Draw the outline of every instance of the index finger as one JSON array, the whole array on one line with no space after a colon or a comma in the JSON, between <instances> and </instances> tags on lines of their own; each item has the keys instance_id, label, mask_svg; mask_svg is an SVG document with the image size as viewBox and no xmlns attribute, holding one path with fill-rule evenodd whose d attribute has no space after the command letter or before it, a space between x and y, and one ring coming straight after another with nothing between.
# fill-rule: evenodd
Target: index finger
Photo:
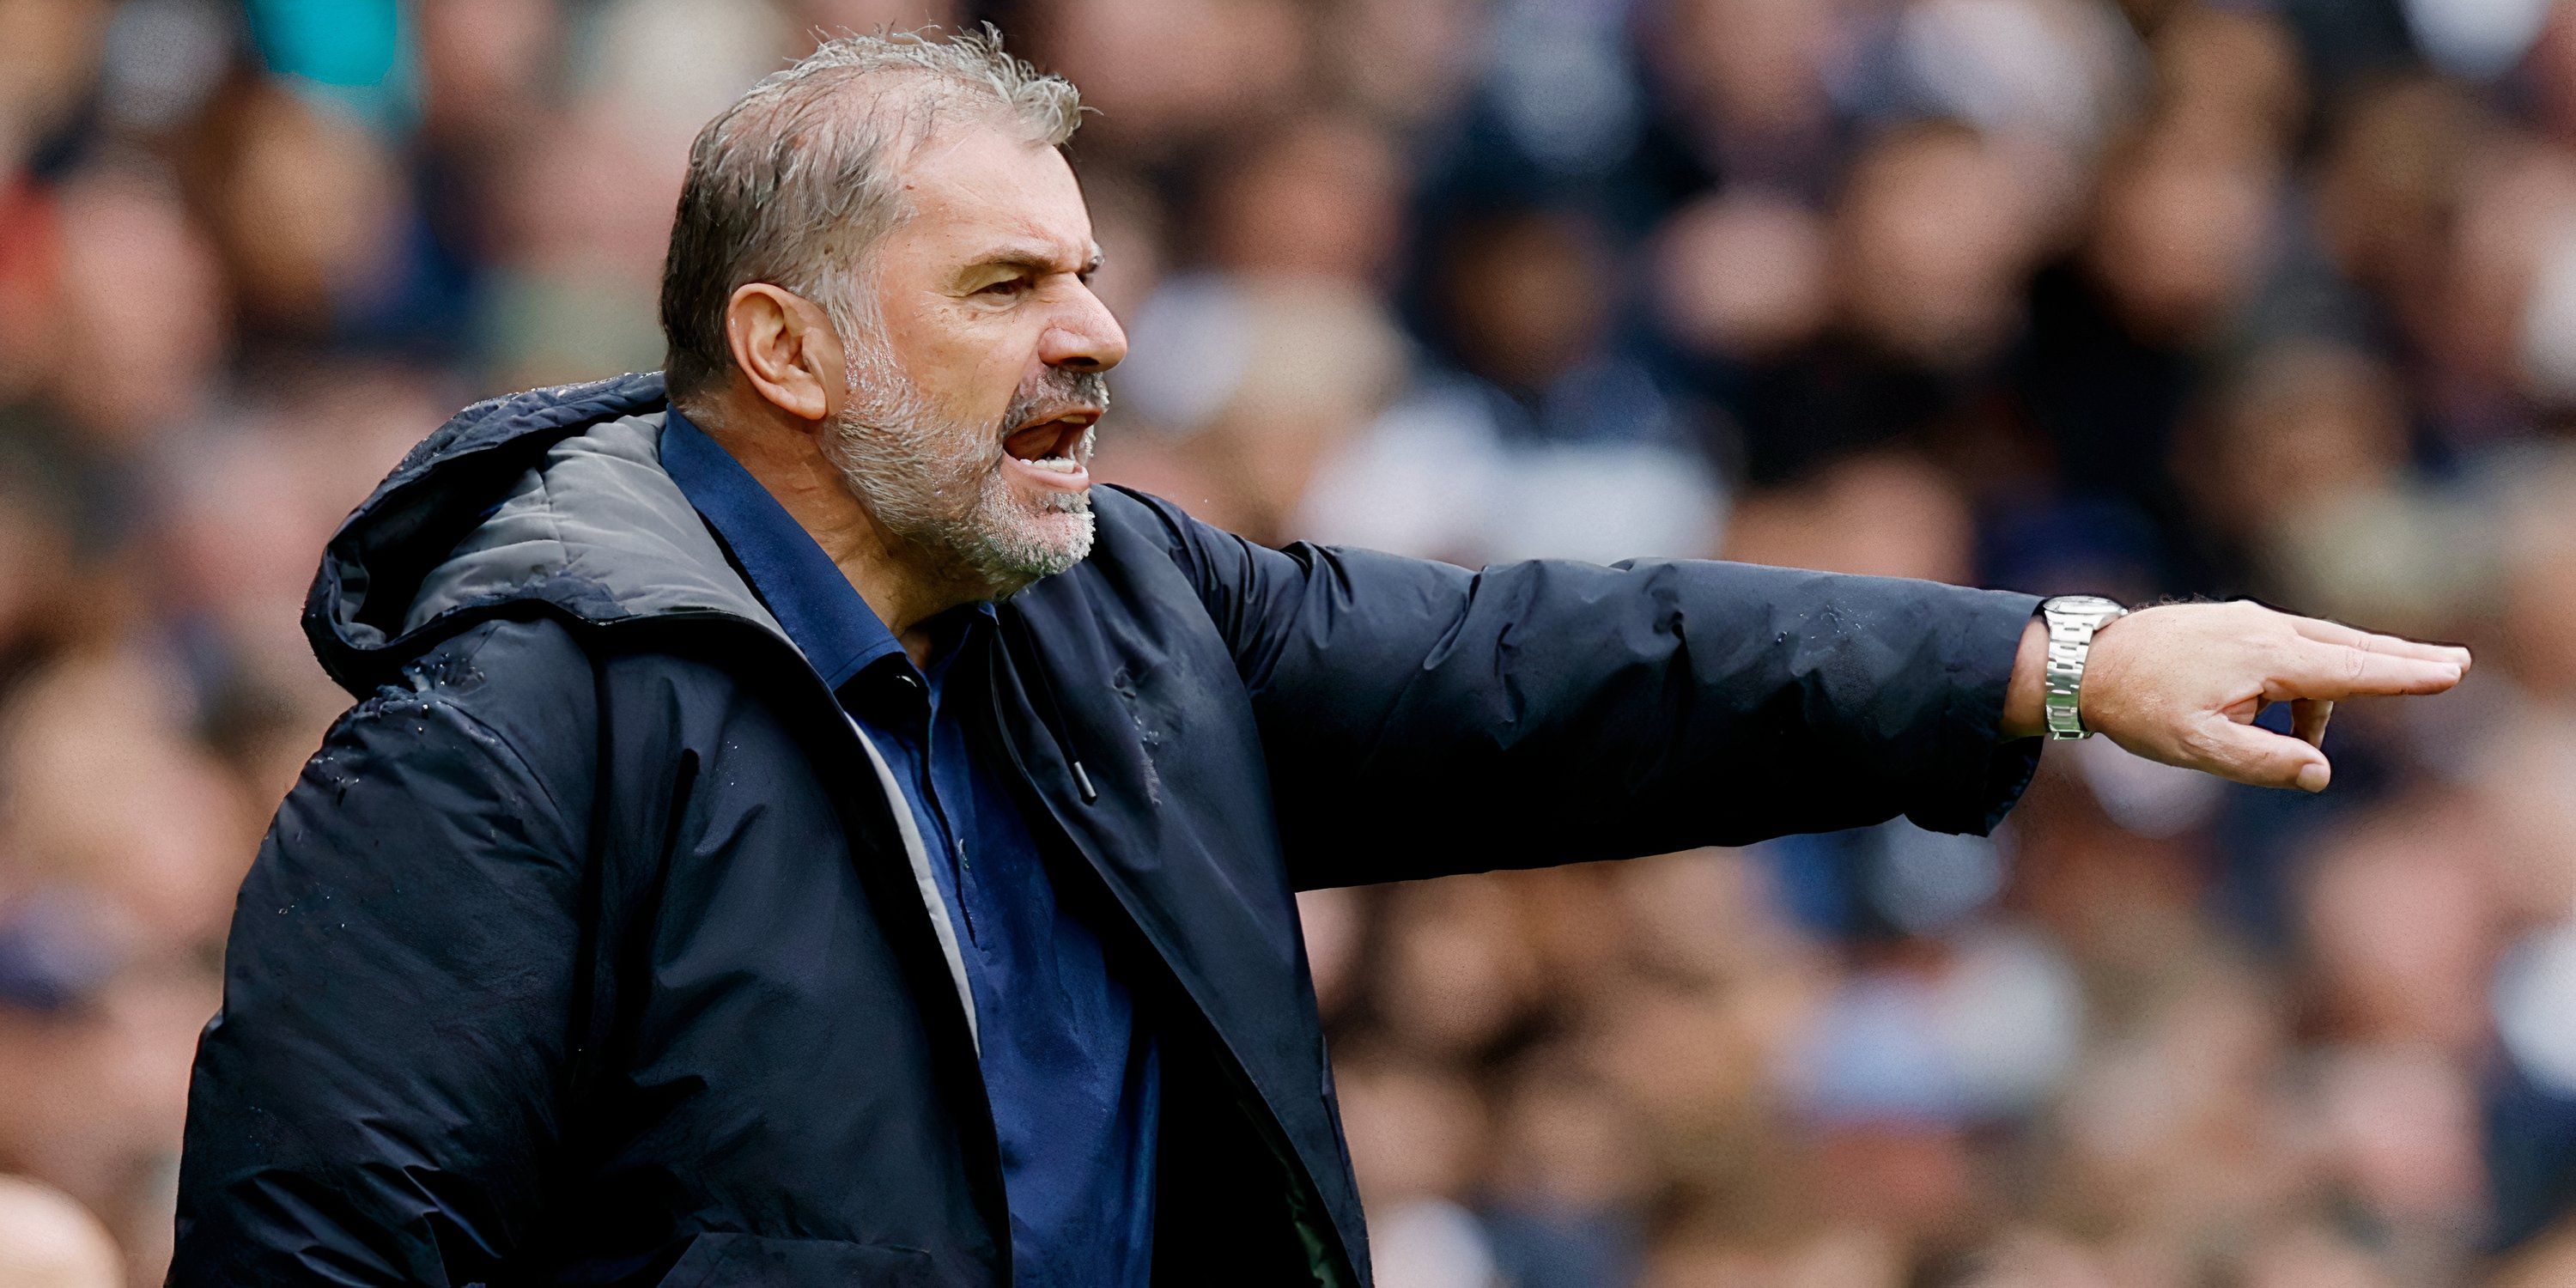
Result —
<instances>
[{"instance_id":1,"label":"index finger","mask_svg":"<svg viewBox=\"0 0 2576 1288\"><path fill-rule=\"evenodd\" d=\"M2464 670L2472 663L2469 650L2463 647L2420 642L2393 636L2368 632L2327 620L2292 616L2293 626L2301 636L2313 641L2387 656L2454 663Z\"/></svg>"},{"instance_id":2,"label":"index finger","mask_svg":"<svg viewBox=\"0 0 2576 1288\"><path fill-rule=\"evenodd\" d=\"M2313 643L2295 651L2265 691L2268 700L2327 699L2375 695L2423 695L2443 692L2458 684L2463 668L2451 661L2389 655L2347 646Z\"/></svg>"}]
</instances>

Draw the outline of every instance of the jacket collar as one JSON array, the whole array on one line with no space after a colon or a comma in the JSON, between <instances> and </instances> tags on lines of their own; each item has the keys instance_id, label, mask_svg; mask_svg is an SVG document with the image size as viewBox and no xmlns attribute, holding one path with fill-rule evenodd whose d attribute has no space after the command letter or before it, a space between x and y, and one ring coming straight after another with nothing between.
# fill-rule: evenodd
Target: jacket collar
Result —
<instances>
[{"instance_id":1,"label":"jacket collar","mask_svg":"<svg viewBox=\"0 0 2576 1288\"><path fill-rule=\"evenodd\" d=\"M755 594L835 693L863 671L906 655L900 643L814 539L743 465L675 408L667 412L660 445L661 466L712 529ZM991 603L971 603L933 620L934 670L976 629L996 616Z\"/></svg>"},{"instance_id":2,"label":"jacket collar","mask_svg":"<svg viewBox=\"0 0 2576 1288\"><path fill-rule=\"evenodd\" d=\"M718 537L749 584L793 642L835 692L867 667L902 653L900 644L825 552L759 481L721 446L675 409L667 411L660 450L664 470Z\"/></svg>"}]
</instances>

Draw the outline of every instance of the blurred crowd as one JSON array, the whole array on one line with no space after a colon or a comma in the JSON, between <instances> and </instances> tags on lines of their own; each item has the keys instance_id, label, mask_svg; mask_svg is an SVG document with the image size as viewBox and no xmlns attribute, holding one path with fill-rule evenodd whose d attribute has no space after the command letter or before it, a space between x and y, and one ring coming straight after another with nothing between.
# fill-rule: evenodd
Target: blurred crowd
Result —
<instances>
[{"instance_id":1,"label":"blurred crowd","mask_svg":"<svg viewBox=\"0 0 2576 1288\"><path fill-rule=\"evenodd\" d=\"M183 1090L237 882L271 809L344 701L310 661L296 619L322 540L401 452L458 406L489 393L658 365L657 271L688 138L736 93L829 30L993 20L1097 107L1073 147L1108 261L1098 284L1133 338L1101 469L1261 540L1329 539L1454 560L1695 555L2125 597L2244 596L2479 648L2482 667L2449 699L2339 713L2334 791L2315 799L2222 787L2091 742L2052 749L2025 804L1991 842L1891 826L1720 852L1307 896L1307 927L1385 1288L2533 1288L2576 1281L2576 3L2516 0L0 0L0 1174L0 1288L156 1283L166 1258Z\"/></svg>"}]
</instances>

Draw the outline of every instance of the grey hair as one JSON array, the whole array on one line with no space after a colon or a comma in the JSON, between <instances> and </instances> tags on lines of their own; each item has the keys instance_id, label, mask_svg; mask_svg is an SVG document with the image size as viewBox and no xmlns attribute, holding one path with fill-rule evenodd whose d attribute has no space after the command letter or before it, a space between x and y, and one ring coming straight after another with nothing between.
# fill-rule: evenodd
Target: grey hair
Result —
<instances>
[{"instance_id":1,"label":"grey hair","mask_svg":"<svg viewBox=\"0 0 2576 1288\"><path fill-rule=\"evenodd\" d=\"M731 364L723 318L732 293L747 282L770 282L823 305L845 337L859 324L856 282L876 244L906 216L898 169L946 110L990 116L1051 147L1062 147L1079 127L1082 110L1075 86L1003 51L1000 31L987 23L980 31L879 33L831 38L795 64L764 79L702 129L692 146L664 267L659 310L667 342L666 379L674 399L714 384Z\"/></svg>"}]
</instances>

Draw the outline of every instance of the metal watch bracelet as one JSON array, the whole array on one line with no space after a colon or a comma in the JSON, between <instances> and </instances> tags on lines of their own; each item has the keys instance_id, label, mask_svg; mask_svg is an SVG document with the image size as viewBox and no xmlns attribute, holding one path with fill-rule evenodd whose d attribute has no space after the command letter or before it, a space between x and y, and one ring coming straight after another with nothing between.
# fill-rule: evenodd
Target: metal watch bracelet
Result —
<instances>
[{"instance_id":1,"label":"metal watch bracelet","mask_svg":"<svg viewBox=\"0 0 2576 1288\"><path fill-rule=\"evenodd\" d=\"M2058 596L2042 602L2039 610L2048 631L2047 661L2043 677L2045 723L2050 740L2076 740L2092 735L2081 720L2080 697L2092 643L2097 631L2130 611L2117 602L2097 595Z\"/></svg>"}]
</instances>

